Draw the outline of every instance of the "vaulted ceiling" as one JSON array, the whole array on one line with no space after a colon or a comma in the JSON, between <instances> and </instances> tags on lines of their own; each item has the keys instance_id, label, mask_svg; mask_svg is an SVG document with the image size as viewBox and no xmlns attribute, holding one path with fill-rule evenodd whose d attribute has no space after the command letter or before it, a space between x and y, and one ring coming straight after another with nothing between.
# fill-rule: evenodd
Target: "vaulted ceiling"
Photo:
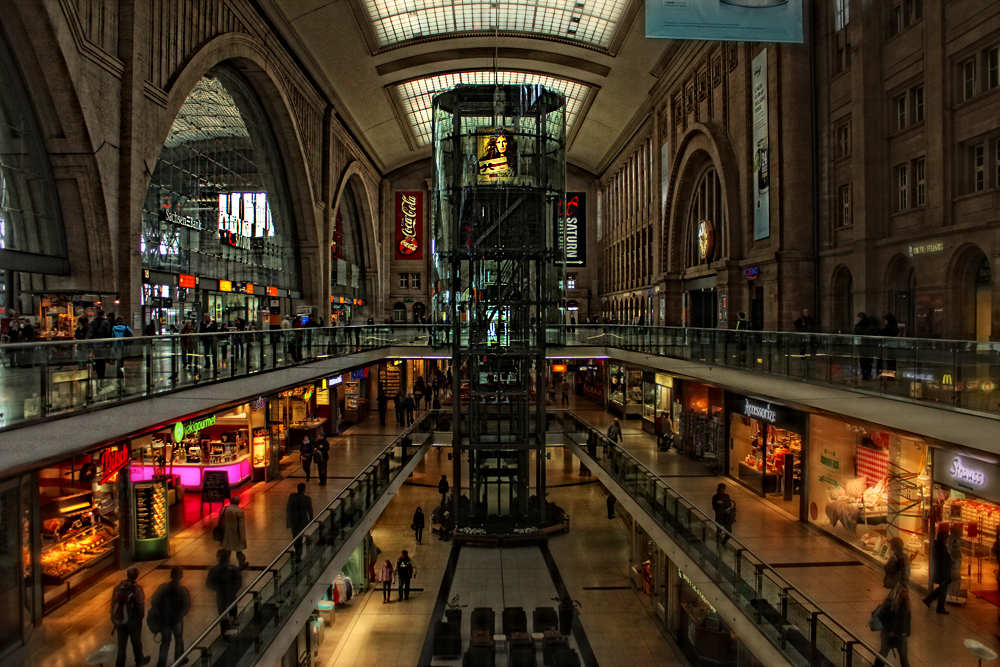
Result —
<instances>
[{"instance_id":1,"label":"vaulted ceiling","mask_svg":"<svg viewBox=\"0 0 1000 667\"><path fill-rule=\"evenodd\" d=\"M461 83L540 83L563 92L567 98L568 161L598 174L615 149L647 115L649 91L655 82L654 70L668 43L644 38L644 4L639 0L334 0L262 0L263 7L317 81L333 99L338 112L382 170L390 171L430 155L430 101L435 93Z\"/></svg>"}]
</instances>

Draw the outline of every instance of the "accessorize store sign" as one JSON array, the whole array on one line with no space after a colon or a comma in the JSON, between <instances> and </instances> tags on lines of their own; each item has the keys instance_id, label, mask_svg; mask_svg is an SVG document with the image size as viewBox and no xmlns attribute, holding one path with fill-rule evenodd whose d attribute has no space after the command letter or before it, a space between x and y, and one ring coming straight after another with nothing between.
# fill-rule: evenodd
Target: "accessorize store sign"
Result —
<instances>
[{"instance_id":1,"label":"accessorize store sign","mask_svg":"<svg viewBox=\"0 0 1000 667\"><path fill-rule=\"evenodd\" d=\"M933 462L933 478L935 482L974 495L979 498L995 503L1000 502L1000 467L976 459L940 449L934 449Z\"/></svg>"},{"instance_id":2,"label":"accessorize store sign","mask_svg":"<svg viewBox=\"0 0 1000 667\"><path fill-rule=\"evenodd\" d=\"M729 395L726 402L727 408L730 412L741 414L779 428L785 429L801 435L805 435L807 420L805 414L774 403L763 400L734 395Z\"/></svg>"},{"instance_id":3,"label":"accessorize store sign","mask_svg":"<svg viewBox=\"0 0 1000 667\"><path fill-rule=\"evenodd\" d=\"M395 229L395 237L396 245L395 260L423 260L423 192L416 191L414 192L395 192L395 212L396 216Z\"/></svg>"},{"instance_id":4,"label":"accessorize store sign","mask_svg":"<svg viewBox=\"0 0 1000 667\"><path fill-rule=\"evenodd\" d=\"M646 37L694 40L803 43L803 29L802 0L647 0L646 5Z\"/></svg>"},{"instance_id":5,"label":"accessorize store sign","mask_svg":"<svg viewBox=\"0 0 1000 667\"><path fill-rule=\"evenodd\" d=\"M586 266L586 194L582 192L568 192L567 197L567 204L564 224L565 256L567 266L582 267Z\"/></svg>"}]
</instances>

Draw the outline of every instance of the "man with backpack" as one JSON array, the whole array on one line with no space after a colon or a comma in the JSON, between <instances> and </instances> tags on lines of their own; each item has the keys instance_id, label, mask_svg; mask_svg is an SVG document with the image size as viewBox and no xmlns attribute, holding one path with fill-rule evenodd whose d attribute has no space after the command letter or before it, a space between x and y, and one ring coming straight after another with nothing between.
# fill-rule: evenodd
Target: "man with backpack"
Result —
<instances>
[{"instance_id":1,"label":"man with backpack","mask_svg":"<svg viewBox=\"0 0 1000 667\"><path fill-rule=\"evenodd\" d=\"M139 571L135 566L127 570L127 577L113 589L111 604L111 618L114 631L117 635L117 646L116 667L125 667L127 644L131 641L135 663L140 667L149 663L152 657L143 655L142 642L142 623L145 611L144 593L142 588L137 582Z\"/></svg>"},{"instance_id":2,"label":"man with backpack","mask_svg":"<svg viewBox=\"0 0 1000 667\"><path fill-rule=\"evenodd\" d=\"M157 588L151 600L149 619L150 630L155 634L157 629L162 635L157 667L166 667L171 638L175 639L174 662L178 660L184 652L183 619L188 614L191 605L190 594L180 582L184 574L181 566L174 566L171 571L171 580ZM186 658L180 664L189 662Z\"/></svg>"},{"instance_id":3,"label":"man with backpack","mask_svg":"<svg viewBox=\"0 0 1000 667\"><path fill-rule=\"evenodd\" d=\"M86 340L99 339L110 339L112 336L112 326L106 318L103 310L98 310L95 318L87 330L85 336ZM106 355L108 350L105 345L94 344L90 349L94 359L95 372L99 381L105 380L106 365L107 361Z\"/></svg>"},{"instance_id":4,"label":"man with backpack","mask_svg":"<svg viewBox=\"0 0 1000 667\"><path fill-rule=\"evenodd\" d=\"M230 618L236 619L237 611L234 607L226 617L222 616L226 609L235 602L243 585L243 578L241 570L230 562L230 550L221 549L216 552L218 563L208 570L206 584L207 588L215 593L217 605L217 610L220 616L220 628L223 639L229 641L227 634L230 627Z\"/></svg>"}]
</instances>

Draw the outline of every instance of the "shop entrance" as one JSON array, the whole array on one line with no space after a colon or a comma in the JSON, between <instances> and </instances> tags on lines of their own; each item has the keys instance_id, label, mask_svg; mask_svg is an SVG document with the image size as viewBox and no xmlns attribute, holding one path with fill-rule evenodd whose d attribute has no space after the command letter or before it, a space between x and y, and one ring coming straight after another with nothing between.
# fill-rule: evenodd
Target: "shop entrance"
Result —
<instances>
[{"instance_id":1,"label":"shop entrance","mask_svg":"<svg viewBox=\"0 0 1000 667\"><path fill-rule=\"evenodd\" d=\"M802 518L801 506L803 474L803 444L805 439L806 423L804 415L775 404L760 400L734 396L727 399L729 434L729 475L796 519Z\"/></svg>"},{"instance_id":2,"label":"shop entrance","mask_svg":"<svg viewBox=\"0 0 1000 667\"><path fill-rule=\"evenodd\" d=\"M208 311L220 327L233 327L238 319L242 319L246 326L253 328L258 319L259 305L258 297L250 295L226 293L208 293Z\"/></svg>"}]
</instances>

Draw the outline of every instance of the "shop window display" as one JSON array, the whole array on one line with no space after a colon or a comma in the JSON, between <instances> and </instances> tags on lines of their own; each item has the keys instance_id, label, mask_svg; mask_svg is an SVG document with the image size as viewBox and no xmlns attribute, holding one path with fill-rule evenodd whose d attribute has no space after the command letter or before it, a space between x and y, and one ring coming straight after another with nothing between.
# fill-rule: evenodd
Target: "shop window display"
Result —
<instances>
[{"instance_id":1,"label":"shop window display","mask_svg":"<svg viewBox=\"0 0 1000 667\"><path fill-rule=\"evenodd\" d=\"M624 367L616 364L609 364L609 383L608 398L610 402L621 409L623 409L625 404L625 387L626 389L625 378L626 372Z\"/></svg>"},{"instance_id":2,"label":"shop window display","mask_svg":"<svg viewBox=\"0 0 1000 667\"><path fill-rule=\"evenodd\" d=\"M678 645L689 659L692 665L718 665L735 664L738 639L706 597L684 573L678 570L679 585L679 604L681 611L677 637Z\"/></svg>"},{"instance_id":3,"label":"shop window display","mask_svg":"<svg viewBox=\"0 0 1000 667\"><path fill-rule=\"evenodd\" d=\"M723 391L717 388L694 382L683 382L683 402L679 422L681 438L681 451L706 462L712 470L718 471L722 464L725 445L725 432L723 416Z\"/></svg>"},{"instance_id":4,"label":"shop window display","mask_svg":"<svg viewBox=\"0 0 1000 667\"><path fill-rule=\"evenodd\" d=\"M812 416L810 423L811 442L808 466L810 476L808 514L810 520L840 539L884 562L891 555L888 542L893 537L901 537L911 561L911 581L925 585L928 577L930 480L927 470L927 445L884 432L873 431L824 417Z\"/></svg>"}]
</instances>

